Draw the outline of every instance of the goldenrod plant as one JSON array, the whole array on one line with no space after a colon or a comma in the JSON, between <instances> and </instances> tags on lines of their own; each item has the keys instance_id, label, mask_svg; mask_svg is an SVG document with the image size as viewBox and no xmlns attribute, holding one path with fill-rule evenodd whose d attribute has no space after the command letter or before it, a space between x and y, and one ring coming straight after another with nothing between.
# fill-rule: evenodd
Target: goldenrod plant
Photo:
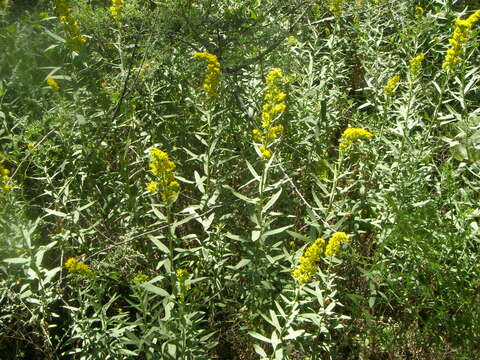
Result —
<instances>
[{"instance_id":1,"label":"goldenrod plant","mask_svg":"<svg viewBox=\"0 0 480 360\"><path fill-rule=\"evenodd\" d=\"M0 359L94 360L103 359L213 359L480 359L479 245L480 116L477 103L480 95L479 16L478 0L440 0L214 1L104 0L0 1Z\"/></svg>"}]
</instances>

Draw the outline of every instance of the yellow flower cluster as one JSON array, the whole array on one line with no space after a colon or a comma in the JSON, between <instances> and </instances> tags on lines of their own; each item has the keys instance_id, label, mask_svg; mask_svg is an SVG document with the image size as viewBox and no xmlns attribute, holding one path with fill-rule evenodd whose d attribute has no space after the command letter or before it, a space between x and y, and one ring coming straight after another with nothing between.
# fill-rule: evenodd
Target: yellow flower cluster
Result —
<instances>
[{"instance_id":1,"label":"yellow flower cluster","mask_svg":"<svg viewBox=\"0 0 480 360\"><path fill-rule=\"evenodd\" d=\"M325 249L325 256L332 256L336 255L340 252L341 246L343 243L347 243L350 241L346 233L344 232L337 232L332 235L332 236L329 240L329 241Z\"/></svg>"},{"instance_id":2,"label":"yellow flower cluster","mask_svg":"<svg viewBox=\"0 0 480 360\"><path fill-rule=\"evenodd\" d=\"M8 183L10 179L9 176L10 172L8 169L4 168L2 163L0 161L0 187L3 191L7 192L10 191L12 187Z\"/></svg>"},{"instance_id":3,"label":"yellow flower cluster","mask_svg":"<svg viewBox=\"0 0 480 360\"><path fill-rule=\"evenodd\" d=\"M142 271L138 272L136 276L131 280L135 283L137 283L144 282L148 280L148 276L143 273L144 272L140 272Z\"/></svg>"},{"instance_id":4,"label":"yellow flower cluster","mask_svg":"<svg viewBox=\"0 0 480 360\"><path fill-rule=\"evenodd\" d=\"M416 6L415 9L415 15L417 18L421 18L423 16L424 10L421 6Z\"/></svg>"},{"instance_id":5,"label":"yellow flower cluster","mask_svg":"<svg viewBox=\"0 0 480 360\"><path fill-rule=\"evenodd\" d=\"M468 41L470 31L473 26L480 18L480 10L478 10L471 15L465 20L460 19L456 19L455 25L455 29L452 37L449 41L450 47L447 51L445 59L442 65L443 70L448 70L453 68L461 62L460 55L463 54L463 44Z\"/></svg>"},{"instance_id":6,"label":"yellow flower cluster","mask_svg":"<svg viewBox=\"0 0 480 360\"><path fill-rule=\"evenodd\" d=\"M320 258L324 251L325 246L325 242L322 238L318 238L310 247L308 247L303 256L299 260L300 264L297 268L292 271L292 276L297 279L300 285L306 283L310 281L312 277L317 271L318 266L317 264L320 260Z\"/></svg>"},{"instance_id":7,"label":"yellow flower cluster","mask_svg":"<svg viewBox=\"0 0 480 360\"><path fill-rule=\"evenodd\" d=\"M54 78L48 77L46 80L47 85L50 86L50 87L53 91L58 92L60 88L58 83Z\"/></svg>"},{"instance_id":8,"label":"yellow flower cluster","mask_svg":"<svg viewBox=\"0 0 480 360\"><path fill-rule=\"evenodd\" d=\"M364 129L360 128L347 128L342 134L340 140L339 149L341 150L345 150L351 146L352 144L358 140L365 139L369 139L373 137L374 135L368 131Z\"/></svg>"},{"instance_id":9,"label":"yellow flower cluster","mask_svg":"<svg viewBox=\"0 0 480 360\"><path fill-rule=\"evenodd\" d=\"M151 159L149 165L150 168L154 176L159 179L157 181L153 181L148 184L147 189L150 192L154 192L160 190L162 200L169 202L174 201L180 187L179 183L175 179L174 170L176 166L173 162L169 160L167 153L162 151L157 148L153 148L150 152Z\"/></svg>"},{"instance_id":10,"label":"yellow flower cluster","mask_svg":"<svg viewBox=\"0 0 480 360\"><path fill-rule=\"evenodd\" d=\"M93 271L89 268L89 266L82 262L72 257L68 259L65 263L65 266L68 270L70 274L71 273L82 275L91 276L93 275Z\"/></svg>"},{"instance_id":11,"label":"yellow flower cluster","mask_svg":"<svg viewBox=\"0 0 480 360\"><path fill-rule=\"evenodd\" d=\"M218 78L221 74L220 64L218 60L216 55L206 52L198 52L194 54L194 58L202 59L202 60L206 61L207 65L207 70L205 75L203 84L203 88L207 94L211 97L215 97L218 95L215 90L218 85Z\"/></svg>"},{"instance_id":12,"label":"yellow flower cluster","mask_svg":"<svg viewBox=\"0 0 480 360\"><path fill-rule=\"evenodd\" d=\"M280 87L283 76L281 69L277 68L273 68L266 77L267 90L264 96L265 103L262 108L262 113L261 117L262 123L261 129L253 129L253 134L254 140L260 144L258 148L263 158L268 159L271 157L271 153L268 148L284 131L283 125L279 125L273 126L274 121L286 110L285 100L286 94L281 91Z\"/></svg>"},{"instance_id":13,"label":"yellow flower cluster","mask_svg":"<svg viewBox=\"0 0 480 360\"><path fill-rule=\"evenodd\" d=\"M188 280L190 276L189 272L187 270L183 269L178 269L176 272L176 277L179 284L184 290L188 290L191 288L190 285L185 285L186 280Z\"/></svg>"},{"instance_id":14,"label":"yellow flower cluster","mask_svg":"<svg viewBox=\"0 0 480 360\"><path fill-rule=\"evenodd\" d=\"M394 93L398 83L399 83L400 79L400 76L396 75L389 79L386 86L385 86L384 90L387 96L393 96Z\"/></svg>"},{"instance_id":15,"label":"yellow flower cluster","mask_svg":"<svg viewBox=\"0 0 480 360\"><path fill-rule=\"evenodd\" d=\"M343 0L330 0L330 4L328 6L329 10L333 12L334 14L339 15L342 10L343 6Z\"/></svg>"},{"instance_id":16,"label":"yellow flower cluster","mask_svg":"<svg viewBox=\"0 0 480 360\"><path fill-rule=\"evenodd\" d=\"M424 59L424 54L421 54L411 59L410 62L409 70L410 72L415 74L416 73L420 70L422 63Z\"/></svg>"},{"instance_id":17,"label":"yellow flower cluster","mask_svg":"<svg viewBox=\"0 0 480 360\"><path fill-rule=\"evenodd\" d=\"M72 50L79 51L82 45L86 43L86 39L81 33L80 26L78 22L72 14L72 8L70 7L69 0L55 0L55 4L57 13L61 22L64 24L64 28L69 37L67 44Z\"/></svg>"},{"instance_id":18,"label":"yellow flower cluster","mask_svg":"<svg viewBox=\"0 0 480 360\"><path fill-rule=\"evenodd\" d=\"M297 279L300 285L308 283L316 273L318 268L318 263L323 253L326 256L332 256L338 254L341 248L341 244L346 243L350 241L346 233L342 232L336 232L330 238L327 245L324 239L319 238L309 247L307 249L299 261L300 265L292 271L292 276Z\"/></svg>"},{"instance_id":19,"label":"yellow flower cluster","mask_svg":"<svg viewBox=\"0 0 480 360\"><path fill-rule=\"evenodd\" d=\"M122 13L122 8L124 1L125 0L111 0L111 4L113 5L109 7L109 10L113 18L118 22L120 21Z\"/></svg>"}]
</instances>

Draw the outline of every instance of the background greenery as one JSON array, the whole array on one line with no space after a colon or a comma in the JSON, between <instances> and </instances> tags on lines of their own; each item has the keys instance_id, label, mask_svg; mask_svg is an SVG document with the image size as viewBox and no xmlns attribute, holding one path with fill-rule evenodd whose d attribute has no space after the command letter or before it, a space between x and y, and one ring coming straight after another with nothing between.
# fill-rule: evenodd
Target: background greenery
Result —
<instances>
[{"instance_id":1,"label":"background greenery","mask_svg":"<svg viewBox=\"0 0 480 360\"><path fill-rule=\"evenodd\" d=\"M88 42L76 51L68 46L69 35L56 13L54 2L6 0L0 1L0 161L10 172L12 190L0 194L0 350L4 359L469 359L480 357L479 166L480 75L479 24L473 27L459 66L451 71L441 69L457 17L466 18L480 8L477 0L383 0L279 1L187 0L124 0L120 21L113 20L108 0L71 0L72 12ZM258 157L251 132L260 125L266 74L273 68L282 68L288 109L279 120L286 130L273 147L270 161ZM322 261L314 281L300 287L291 274L303 252L318 237L329 238L335 231L347 232L351 241L336 258ZM175 165L181 192L171 207L145 190L150 179L148 150L154 146L166 151ZM217 99L209 99L201 89L206 65L192 57L196 51L207 51L218 56L222 70ZM338 151L339 138L347 127L366 128L376 136L344 153ZM94 273L92 277L69 273L63 264L71 256L87 264ZM394 74L402 78L392 97L385 96L384 86ZM409 71L409 60L420 54L426 55L418 73ZM189 278L184 283L174 277L178 269L188 270ZM48 76L59 82L59 92L46 85Z\"/></svg>"}]
</instances>

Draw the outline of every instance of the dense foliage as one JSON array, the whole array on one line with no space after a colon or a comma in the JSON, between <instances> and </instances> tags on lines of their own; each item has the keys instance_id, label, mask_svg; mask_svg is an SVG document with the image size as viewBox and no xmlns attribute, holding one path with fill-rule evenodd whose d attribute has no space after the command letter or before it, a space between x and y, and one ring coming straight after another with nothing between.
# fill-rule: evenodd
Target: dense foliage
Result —
<instances>
[{"instance_id":1,"label":"dense foliage","mask_svg":"<svg viewBox=\"0 0 480 360\"><path fill-rule=\"evenodd\" d=\"M477 0L294 0L287 2L268 0L58 0L52 1L0 0L0 351L2 359L468 359L480 358L480 191L480 5Z\"/></svg>"}]
</instances>

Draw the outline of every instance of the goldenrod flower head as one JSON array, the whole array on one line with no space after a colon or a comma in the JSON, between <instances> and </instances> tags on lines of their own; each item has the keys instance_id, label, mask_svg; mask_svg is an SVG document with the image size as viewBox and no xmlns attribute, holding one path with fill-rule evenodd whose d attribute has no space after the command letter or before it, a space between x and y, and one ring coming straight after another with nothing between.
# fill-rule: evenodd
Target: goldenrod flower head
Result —
<instances>
[{"instance_id":1,"label":"goldenrod flower head","mask_svg":"<svg viewBox=\"0 0 480 360\"><path fill-rule=\"evenodd\" d=\"M93 276L93 272L87 265L82 262L77 260L77 259L72 257L68 259L65 263L65 267L68 269L69 273L88 276Z\"/></svg>"},{"instance_id":2,"label":"goldenrod flower head","mask_svg":"<svg viewBox=\"0 0 480 360\"><path fill-rule=\"evenodd\" d=\"M3 164L0 161L0 189L1 189L5 192L7 192L11 190L12 186L8 183L10 179L9 176L10 172L8 169L4 168Z\"/></svg>"},{"instance_id":3,"label":"goldenrod flower head","mask_svg":"<svg viewBox=\"0 0 480 360\"><path fill-rule=\"evenodd\" d=\"M30 152L34 150L34 149L37 144L37 142L35 141L30 141L27 145L27 147Z\"/></svg>"},{"instance_id":4,"label":"goldenrod flower head","mask_svg":"<svg viewBox=\"0 0 480 360\"><path fill-rule=\"evenodd\" d=\"M298 40L295 36L291 35L292 36L287 37L287 41L290 46L294 46L298 44Z\"/></svg>"},{"instance_id":5,"label":"goldenrod flower head","mask_svg":"<svg viewBox=\"0 0 480 360\"><path fill-rule=\"evenodd\" d=\"M418 18L422 17L424 12L424 9L420 6L416 6L415 9L415 16Z\"/></svg>"},{"instance_id":6,"label":"goldenrod flower head","mask_svg":"<svg viewBox=\"0 0 480 360\"><path fill-rule=\"evenodd\" d=\"M447 51L442 67L445 71L453 68L462 61L460 57L463 53L463 44L467 42L470 34L471 29L476 22L480 19L480 10L478 10L471 15L465 20L460 19L456 19L455 24L455 29L452 37L449 41L450 47Z\"/></svg>"},{"instance_id":7,"label":"goldenrod flower head","mask_svg":"<svg viewBox=\"0 0 480 360\"><path fill-rule=\"evenodd\" d=\"M150 149L151 160L149 165L152 171L153 175L158 176L162 173L168 173L172 172L175 168L175 164L171 161L170 161L167 153L162 151L157 148Z\"/></svg>"},{"instance_id":8,"label":"goldenrod flower head","mask_svg":"<svg viewBox=\"0 0 480 360\"><path fill-rule=\"evenodd\" d=\"M310 281L313 275L317 272L318 266L317 264L320 260L322 254L323 254L325 246L325 242L322 238L318 238L310 247L308 247L303 256L299 260L300 265L292 271L292 276L297 279L300 285L304 284Z\"/></svg>"},{"instance_id":9,"label":"goldenrod flower head","mask_svg":"<svg viewBox=\"0 0 480 360\"><path fill-rule=\"evenodd\" d=\"M263 158L268 159L271 157L271 152L264 146L266 145L260 145L259 148L260 153Z\"/></svg>"},{"instance_id":10,"label":"goldenrod flower head","mask_svg":"<svg viewBox=\"0 0 480 360\"><path fill-rule=\"evenodd\" d=\"M149 166L153 175L158 179L150 182L147 186L147 191L154 193L159 189L162 201L173 202L177 195L181 185L175 180L174 170L176 166L173 162L169 160L168 154L157 148L150 149L150 161Z\"/></svg>"},{"instance_id":11,"label":"goldenrod flower head","mask_svg":"<svg viewBox=\"0 0 480 360\"><path fill-rule=\"evenodd\" d=\"M260 143L258 148L262 158L269 159L272 155L268 148L284 131L283 125L274 126L273 124L286 109L285 101L286 95L280 88L282 84L283 75L282 70L278 68L274 68L266 76L265 80L267 87L264 97L265 102L262 107L261 120L261 129L255 129L252 131L254 141Z\"/></svg>"},{"instance_id":12,"label":"goldenrod flower head","mask_svg":"<svg viewBox=\"0 0 480 360\"><path fill-rule=\"evenodd\" d=\"M141 271L136 274L136 275L132 280L132 282L137 283L144 282L148 280L148 276L146 275Z\"/></svg>"},{"instance_id":13,"label":"goldenrod flower head","mask_svg":"<svg viewBox=\"0 0 480 360\"><path fill-rule=\"evenodd\" d=\"M411 59L410 62L409 71L412 73L416 73L420 70L422 63L424 59L424 54L421 54Z\"/></svg>"},{"instance_id":14,"label":"goldenrod flower head","mask_svg":"<svg viewBox=\"0 0 480 360\"><path fill-rule=\"evenodd\" d=\"M203 59L207 64L207 70L205 75L203 84L202 86L206 93L212 98L218 96L215 90L218 85L218 77L222 74L220 64L216 55L206 52L198 52L194 54L194 58Z\"/></svg>"},{"instance_id":15,"label":"goldenrod flower head","mask_svg":"<svg viewBox=\"0 0 480 360\"><path fill-rule=\"evenodd\" d=\"M331 236L325 250L325 256L332 256L336 255L340 252L341 246L343 243L347 243L350 241L346 233L342 232L337 232Z\"/></svg>"},{"instance_id":16,"label":"goldenrod flower head","mask_svg":"<svg viewBox=\"0 0 480 360\"><path fill-rule=\"evenodd\" d=\"M56 11L60 20L63 24L64 29L67 34L67 39L66 43L72 50L79 51L83 44L85 44L87 40L81 33L80 25L73 15L72 12L72 8L70 7L69 0L55 0Z\"/></svg>"},{"instance_id":17,"label":"goldenrod flower head","mask_svg":"<svg viewBox=\"0 0 480 360\"><path fill-rule=\"evenodd\" d=\"M155 192L158 188L159 183L156 181L151 181L147 186L146 190L147 189L150 192Z\"/></svg>"},{"instance_id":18,"label":"goldenrod flower head","mask_svg":"<svg viewBox=\"0 0 480 360\"><path fill-rule=\"evenodd\" d=\"M394 93L398 83L399 83L400 79L400 76L396 75L398 76L392 76L394 77L390 78L385 87L384 90L387 96L393 96Z\"/></svg>"},{"instance_id":19,"label":"goldenrod flower head","mask_svg":"<svg viewBox=\"0 0 480 360\"><path fill-rule=\"evenodd\" d=\"M328 7L330 11L332 11L335 15L339 15L341 13L343 5L343 0L330 0L330 3Z\"/></svg>"},{"instance_id":20,"label":"goldenrod flower head","mask_svg":"<svg viewBox=\"0 0 480 360\"><path fill-rule=\"evenodd\" d=\"M54 78L50 77L49 76L46 80L47 84L53 91L58 92L60 88L59 84L57 82Z\"/></svg>"},{"instance_id":21,"label":"goldenrod flower head","mask_svg":"<svg viewBox=\"0 0 480 360\"><path fill-rule=\"evenodd\" d=\"M124 0L111 0L111 4L113 5L109 7L109 10L113 18L118 22L121 20L122 10L122 6L124 2Z\"/></svg>"},{"instance_id":22,"label":"goldenrod flower head","mask_svg":"<svg viewBox=\"0 0 480 360\"><path fill-rule=\"evenodd\" d=\"M345 150L348 148L355 142L362 139L369 139L373 137L374 135L367 130L360 128L347 128L342 134L340 140L339 149L341 150Z\"/></svg>"},{"instance_id":23,"label":"goldenrod flower head","mask_svg":"<svg viewBox=\"0 0 480 360\"><path fill-rule=\"evenodd\" d=\"M178 269L176 272L176 277L178 282L180 286L183 290L188 290L190 289L190 285L185 285L185 282L189 279L190 275L188 271L184 269Z\"/></svg>"}]
</instances>

